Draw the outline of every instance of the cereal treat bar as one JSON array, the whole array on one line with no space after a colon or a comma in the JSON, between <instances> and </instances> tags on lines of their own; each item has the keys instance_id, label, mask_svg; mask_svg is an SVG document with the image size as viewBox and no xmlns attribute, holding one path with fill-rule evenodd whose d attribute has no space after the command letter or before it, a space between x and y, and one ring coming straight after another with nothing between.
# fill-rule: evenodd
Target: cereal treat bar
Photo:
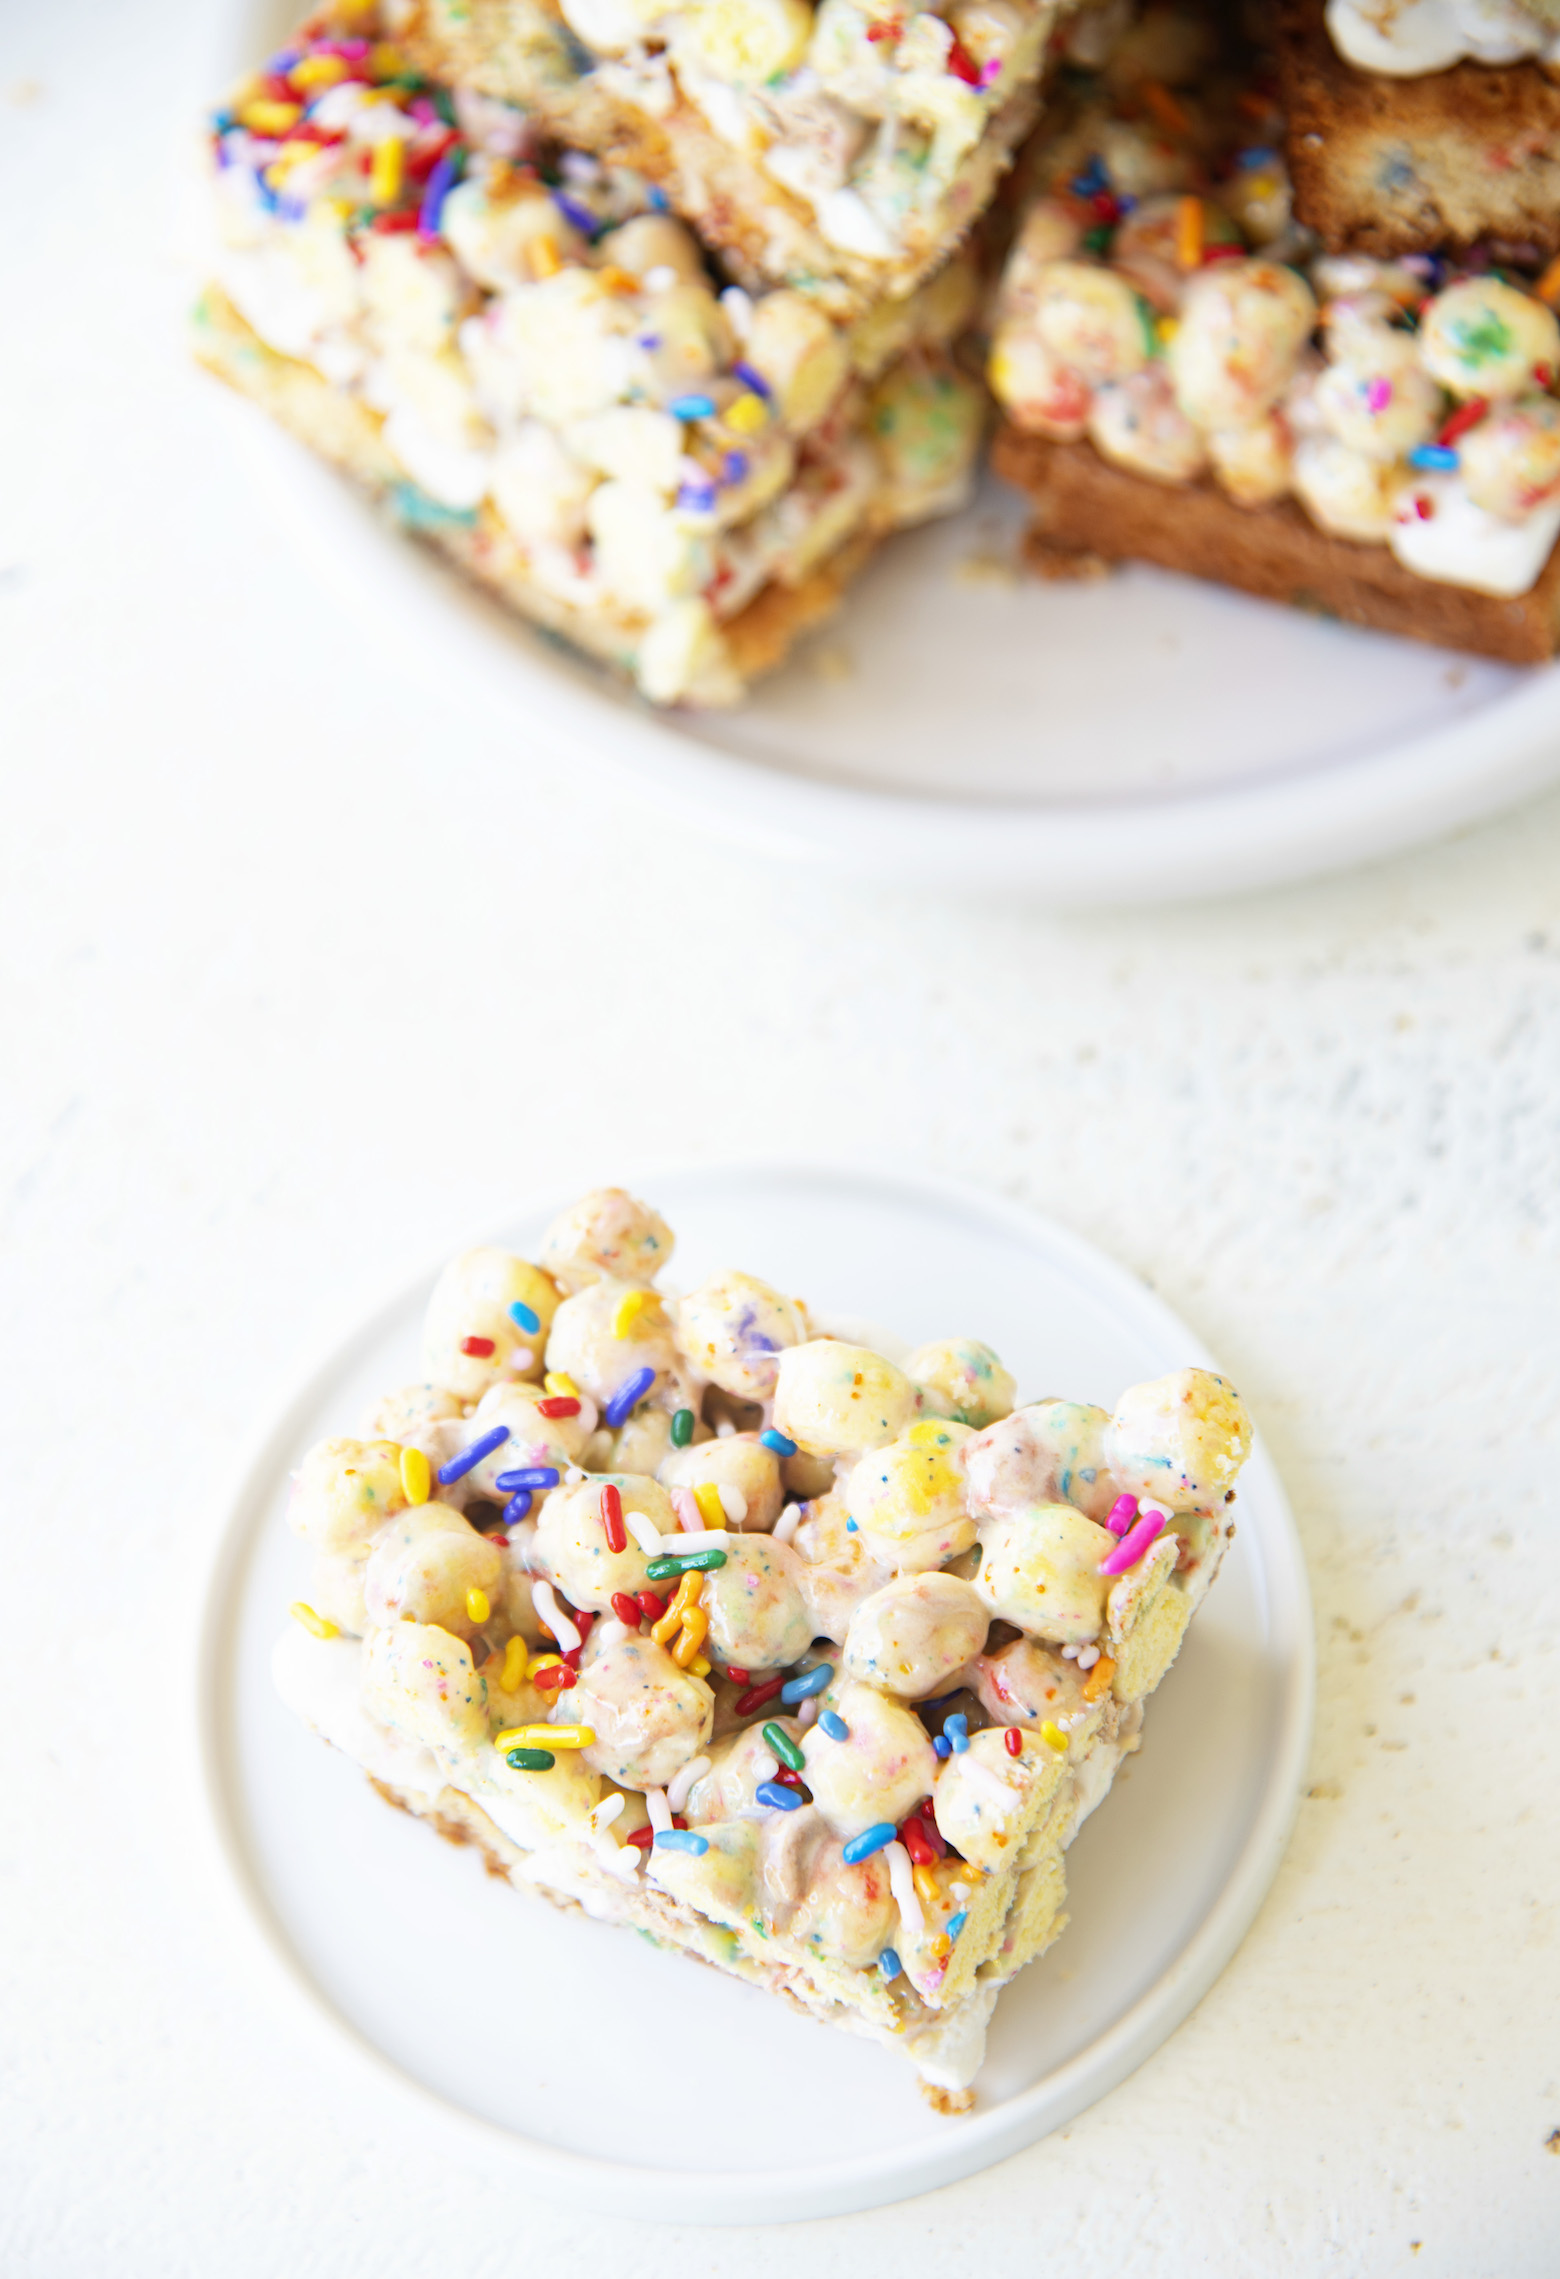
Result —
<instances>
[{"instance_id":1,"label":"cereal treat bar","mask_svg":"<svg viewBox=\"0 0 1560 2279\"><path fill-rule=\"evenodd\" d=\"M1552 251L1560 245L1560 13L1553 0L1330 0L1278 0L1280 85L1289 128L1297 213L1334 249L1345 246L1383 256L1496 237Z\"/></svg>"},{"instance_id":2,"label":"cereal treat bar","mask_svg":"<svg viewBox=\"0 0 1560 2279\"><path fill-rule=\"evenodd\" d=\"M484 1853L519 1887L645 1933L909 2057L941 2110L966 2110L998 1991L1064 1928L1066 1848L1140 1738L1145 1700L1164 1675L1231 1536L1234 1483L1251 1443L1245 1410L1225 1381L1195 1367L1128 1390L1113 1411L1053 1398L1014 1408L1015 1383L988 1346L960 1336L923 1345L902 1360L824 1335L803 1304L749 1273L723 1269L680 1297L656 1288L674 1237L651 1207L613 1188L591 1193L549 1227L535 1263L494 1248L459 1255L437 1283L426 1318L420 1381L386 1395L354 1436L316 1446L295 1474L290 1517L314 1564L273 1665L283 1698L396 1803Z\"/></svg>"},{"instance_id":3,"label":"cereal treat bar","mask_svg":"<svg viewBox=\"0 0 1560 2279\"><path fill-rule=\"evenodd\" d=\"M195 324L200 359L380 498L395 518L532 620L627 674L655 704L729 704L833 603L884 534L958 506L966 494L983 418L983 395L950 354L975 305L974 271L961 260L916 294L843 326L788 288L755 296L723 283L641 174L550 143L522 110L420 79L392 47L317 17L215 118L213 140L220 245Z\"/></svg>"},{"instance_id":4,"label":"cereal treat bar","mask_svg":"<svg viewBox=\"0 0 1560 2279\"><path fill-rule=\"evenodd\" d=\"M1032 550L1042 570L1078 556L1145 559L1353 621L1518 662L1548 659L1555 647L1560 584L1554 544L1560 532L1560 328L1550 304L1560 273L1481 253L1408 255L1395 262L1326 253L1293 221L1271 86L1259 73L1230 85L1189 40L1184 78L1155 109L1119 74L1078 93L1074 115L1035 165L1041 183L1003 276L990 380L1008 416L995 464L1033 500Z\"/></svg>"},{"instance_id":5,"label":"cereal treat bar","mask_svg":"<svg viewBox=\"0 0 1560 2279\"><path fill-rule=\"evenodd\" d=\"M407 0L396 20L406 48L439 75L536 108L567 140L642 170L750 291L788 284L842 317L909 292L949 254L987 204L1034 115L1046 40L1067 0L817 0L562 0L561 12L547 0Z\"/></svg>"}]
</instances>

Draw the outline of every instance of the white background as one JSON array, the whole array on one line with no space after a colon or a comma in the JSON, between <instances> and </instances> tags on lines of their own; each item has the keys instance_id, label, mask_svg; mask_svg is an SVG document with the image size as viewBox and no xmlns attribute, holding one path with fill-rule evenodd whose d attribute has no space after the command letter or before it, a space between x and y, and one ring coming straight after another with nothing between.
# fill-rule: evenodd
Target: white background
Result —
<instances>
[{"instance_id":1,"label":"white background","mask_svg":"<svg viewBox=\"0 0 1560 2279\"><path fill-rule=\"evenodd\" d=\"M0 2268L12 2279L535 2272L607 2265L648 2275L1034 2271L1541 2275L1560 2265L1560 1840L1556 1839L1557 1377L1560 1373L1560 803L1553 799L1433 853L1316 888L1183 912L1056 919L1045 908L856 888L762 867L512 753L514 793L498 801L465 761L482 728L462 699L358 654L351 628L253 506L207 385L184 367L175 219L180 137L206 91L208 35L194 2L27 10L10 0L0 53L5 290L0 558L5 1560L0 1728L7 1805L0 1842ZM1288 1861L1246 1947L1195 2016L1129 2084L1057 2137L976 2181L877 2215L777 2232L649 2231L531 2202L406 2124L367 2130L347 2071L272 2000L203 1898L185 1772L191 1585L234 1457L318 1339L411 1269L543 1191L583 1184L628 1159L794 1153L939 1168L1036 1203L1116 1252L1190 1316L1255 1408L1295 1498L1318 1602L1322 1700L1309 1790ZM755 2128L784 2128L734 2052L710 2052L710 2095L751 2095ZM525 2063L485 2041L479 1991L451 1984L470 2009L473 2065Z\"/></svg>"}]
</instances>

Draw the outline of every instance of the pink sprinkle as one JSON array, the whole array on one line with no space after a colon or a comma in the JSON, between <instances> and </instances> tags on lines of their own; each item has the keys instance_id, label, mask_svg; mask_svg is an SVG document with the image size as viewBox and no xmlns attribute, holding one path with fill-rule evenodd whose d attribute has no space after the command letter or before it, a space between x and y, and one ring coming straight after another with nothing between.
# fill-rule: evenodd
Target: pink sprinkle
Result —
<instances>
[{"instance_id":1,"label":"pink sprinkle","mask_svg":"<svg viewBox=\"0 0 1560 2279\"><path fill-rule=\"evenodd\" d=\"M978 85L983 90L990 87L1001 75L1003 66L1000 60L992 58L980 67Z\"/></svg>"},{"instance_id":2,"label":"pink sprinkle","mask_svg":"<svg viewBox=\"0 0 1560 2279\"><path fill-rule=\"evenodd\" d=\"M1163 1516L1156 1513L1139 1519L1115 1550L1102 1561L1098 1571L1105 1575L1118 1575L1126 1572L1139 1562L1165 1525Z\"/></svg>"},{"instance_id":3,"label":"pink sprinkle","mask_svg":"<svg viewBox=\"0 0 1560 2279\"><path fill-rule=\"evenodd\" d=\"M705 1524L692 1490L684 1487L671 1490L670 1498L683 1530L693 1532L702 1531Z\"/></svg>"},{"instance_id":4,"label":"pink sprinkle","mask_svg":"<svg viewBox=\"0 0 1560 2279\"><path fill-rule=\"evenodd\" d=\"M1118 1498L1107 1516L1105 1524L1118 1537L1124 1535L1138 1515L1138 1501L1136 1497L1125 1494Z\"/></svg>"},{"instance_id":5,"label":"pink sprinkle","mask_svg":"<svg viewBox=\"0 0 1560 2279\"><path fill-rule=\"evenodd\" d=\"M1393 383L1382 377L1375 377L1368 383L1365 397L1367 408L1372 414L1380 414L1390 405L1393 395Z\"/></svg>"}]
</instances>

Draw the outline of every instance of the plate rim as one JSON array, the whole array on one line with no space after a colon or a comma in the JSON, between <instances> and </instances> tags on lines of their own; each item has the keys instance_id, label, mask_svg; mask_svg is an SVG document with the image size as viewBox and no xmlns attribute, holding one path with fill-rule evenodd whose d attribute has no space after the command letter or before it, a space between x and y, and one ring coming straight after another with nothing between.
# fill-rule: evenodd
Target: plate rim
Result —
<instances>
[{"instance_id":1,"label":"plate rim","mask_svg":"<svg viewBox=\"0 0 1560 2279\"><path fill-rule=\"evenodd\" d=\"M371 501L252 404L222 391L223 407L263 509L365 635L404 673L434 670L443 696L458 688L464 711L489 723L478 744L513 781L515 750L494 725L523 731L533 763L596 771L640 803L670 807L684 823L753 852L850 876L960 889L1037 890L1057 909L1161 905L1230 897L1359 867L1432 842L1503 812L1560 781L1560 665L1536 666L1502 698L1446 725L1301 769L1203 790L1046 804L1005 799L961 800L806 776L704 741L629 693L617 694L427 548L389 529ZM397 629L415 627L418 640L396 642Z\"/></svg>"},{"instance_id":2,"label":"plate rim","mask_svg":"<svg viewBox=\"0 0 1560 2279\"><path fill-rule=\"evenodd\" d=\"M223 1683L244 1574L277 1474L325 1375L348 1366L446 1261L397 1278L289 1373L290 1390L251 1437L214 1501L221 1523L196 1581L190 1699L191 1775L198 1787L207 1881L223 1893L227 1918L245 1925L245 1950L263 1955L290 1995L290 2009L390 2094L413 2100L472 2149L484 2146L549 2199L590 2192L596 2205L615 2214L702 2226L789 2222L843 2215L900 2202L974 2175L1055 2131L1116 2087L1177 2030L1238 1951L1278 1871L1298 1809L1314 1714L1316 1643L1304 1552L1281 1479L1259 1437L1251 1455L1274 1514L1263 1570L1275 1632L1285 1649L1280 1711L1262 1791L1233 1864L1203 1919L1165 1969L1131 2007L1066 2063L990 2110L951 2122L947 2141L788 2170L705 2172L607 2161L543 2143L456 2104L406 2070L361 2031L310 1973L257 1881L230 1786L231 1718ZM1103 1293L1174 1333L1197 1365L1213 1365L1206 1349L1159 1294L1099 1246L1042 1212L964 1180L830 1157L741 1155L714 1161L668 1157L619 1168L619 1180L639 1188L679 1178L811 1178L972 1211L1031 1239L1089 1274ZM519 1197L506 1223L567 1207L551 1194Z\"/></svg>"}]
</instances>

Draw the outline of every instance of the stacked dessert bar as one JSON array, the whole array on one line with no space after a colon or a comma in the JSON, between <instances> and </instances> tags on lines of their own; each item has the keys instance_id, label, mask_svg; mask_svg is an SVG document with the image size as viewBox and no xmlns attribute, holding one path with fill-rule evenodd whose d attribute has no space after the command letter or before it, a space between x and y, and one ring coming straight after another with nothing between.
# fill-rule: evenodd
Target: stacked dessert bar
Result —
<instances>
[{"instance_id":1,"label":"stacked dessert bar","mask_svg":"<svg viewBox=\"0 0 1560 2279\"><path fill-rule=\"evenodd\" d=\"M1006 416L995 463L1033 502L1030 559L1053 575L1084 559L1144 559L1374 627L1525 663L1553 655L1560 594L1560 323L1560 216L1541 19L1513 6L1492 49L1491 14L1439 0L1442 47L1420 41L1431 0L1395 11L1287 0L1275 16L1229 21L1212 9L1152 8L1101 42L1094 69L1071 68L1024 165L1023 218L1000 285L990 375Z\"/></svg>"}]
</instances>

